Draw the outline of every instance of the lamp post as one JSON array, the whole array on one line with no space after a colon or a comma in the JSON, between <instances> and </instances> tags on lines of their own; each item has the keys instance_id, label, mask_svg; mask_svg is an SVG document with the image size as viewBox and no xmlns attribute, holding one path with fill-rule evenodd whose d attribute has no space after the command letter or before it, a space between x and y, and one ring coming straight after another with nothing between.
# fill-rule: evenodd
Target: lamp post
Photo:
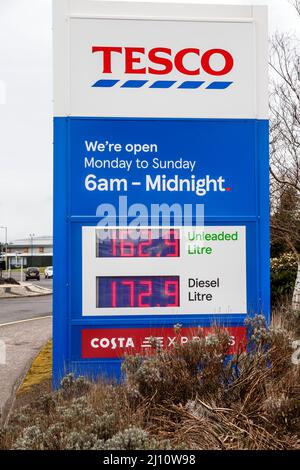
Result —
<instances>
[{"instance_id":1,"label":"lamp post","mask_svg":"<svg viewBox=\"0 0 300 470\"><path fill-rule=\"evenodd\" d=\"M29 234L31 241L31 261L33 264L33 239L35 235L34 233L30 234Z\"/></svg>"},{"instance_id":2,"label":"lamp post","mask_svg":"<svg viewBox=\"0 0 300 470\"><path fill-rule=\"evenodd\" d=\"M8 259L7 255L8 243L8 237L7 235L8 231L8 227L6 226L0 226L0 228L5 230L5 260L6 274L7 276L7 270L8 268L7 263Z\"/></svg>"}]
</instances>

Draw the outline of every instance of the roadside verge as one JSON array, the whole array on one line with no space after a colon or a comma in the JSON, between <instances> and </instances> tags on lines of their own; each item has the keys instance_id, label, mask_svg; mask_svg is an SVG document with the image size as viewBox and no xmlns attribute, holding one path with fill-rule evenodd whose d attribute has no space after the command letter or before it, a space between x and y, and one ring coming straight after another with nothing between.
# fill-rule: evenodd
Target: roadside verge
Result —
<instances>
[{"instance_id":1,"label":"roadside verge","mask_svg":"<svg viewBox=\"0 0 300 470\"><path fill-rule=\"evenodd\" d=\"M22 283L19 285L10 284L4 285L0 285L0 298L10 298L31 297L45 295L51 295L53 290L36 284L28 284Z\"/></svg>"}]
</instances>

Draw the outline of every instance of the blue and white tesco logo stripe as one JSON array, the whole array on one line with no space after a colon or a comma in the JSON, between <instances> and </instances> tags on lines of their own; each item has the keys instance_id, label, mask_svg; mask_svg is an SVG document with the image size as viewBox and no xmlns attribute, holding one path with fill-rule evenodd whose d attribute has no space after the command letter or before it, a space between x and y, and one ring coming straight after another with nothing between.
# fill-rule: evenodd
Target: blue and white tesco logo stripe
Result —
<instances>
[{"instance_id":1,"label":"blue and white tesco logo stripe","mask_svg":"<svg viewBox=\"0 0 300 470\"><path fill-rule=\"evenodd\" d=\"M222 49L209 49L202 54L199 48L186 48L173 53L172 49L161 47L154 48L146 52L144 47L122 47L92 46L92 53L100 56L101 73L105 75L117 75L113 69L117 59L122 74L156 76L169 76L174 71L187 77L194 76L200 76L204 73L213 77L223 77L230 73L234 66L234 59L229 51ZM144 87L154 89L166 89L170 88L187 89L195 89L222 90L226 89L232 85L234 81L216 80L209 81L197 80L186 80L182 81L174 80L161 80L135 79L123 80L119 78L102 78L94 83L91 87L98 88L110 88L114 87L125 88L140 88ZM216 67L214 61L217 57L223 63L221 67ZM186 64L189 60L189 66Z\"/></svg>"},{"instance_id":2,"label":"blue and white tesco logo stripe","mask_svg":"<svg viewBox=\"0 0 300 470\"><path fill-rule=\"evenodd\" d=\"M187 81L181 82L165 80L160 80L152 82L147 80L129 80L122 83L122 80L114 79L101 79L91 86L93 87L102 88L111 88L118 85L118 87L123 88L141 88L145 86L149 88L160 89L166 89L171 87L181 89L194 89L203 88L211 90L223 90L228 88L234 82L220 81L214 81L210 83L202 81Z\"/></svg>"}]
</instances>

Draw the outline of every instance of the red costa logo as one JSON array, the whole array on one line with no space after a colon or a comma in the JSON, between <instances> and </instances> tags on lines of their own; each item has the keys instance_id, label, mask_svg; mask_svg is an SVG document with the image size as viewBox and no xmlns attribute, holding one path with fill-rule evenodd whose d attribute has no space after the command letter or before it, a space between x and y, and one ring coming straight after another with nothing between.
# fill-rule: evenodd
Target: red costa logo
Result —
<instances>
[{"instance_id":1,"label":"red costa logo","mask_svg":"<svg viewBox=\"0 0 300 470\"><path fill-rule=\"evenodd\" d=\"M197 328L183 327L177 335L174 331L174 328L155 328L133 328L111 329L82 329L82 359L109 358L119 358L123 357L125 353L139 353L141 354L154 352L153 341L163 349L173 348L180 344L182 345L190 341L200 339L197 335ZM232 354L245 349L246 345L246 327L228 327L226 329L231 338L228 353ZM206 337L214 331L211 327L206 327L201 329Z\"/></svg>"},{"instance_id":2,"label":"red costa logo","mask_svg":"<svg viewBox=\"0 0 300 470\"><path fill-rule=\"evenodd\" d=\"M212 76L220 77L226 75L233 69L234 63L234 59L230 52L223 49L211 49L206 51L202 51L197 48L185 48L176 52L169 48L161 47L157 47L152 49L147 52L144 47L122 47L92 46L92 54L99 54L101 71L104 74L113 74L113 59L118 55L123 62L125 74L138 74L143 75L147 74L163 76L169 74L175 70L187 76L200 76L203 72ZM192 57L196 58L196 65L192 67L186 64L187 60ZM222 58L222 68L215 67L215 58Z\"/></svg>"}]
</instances>

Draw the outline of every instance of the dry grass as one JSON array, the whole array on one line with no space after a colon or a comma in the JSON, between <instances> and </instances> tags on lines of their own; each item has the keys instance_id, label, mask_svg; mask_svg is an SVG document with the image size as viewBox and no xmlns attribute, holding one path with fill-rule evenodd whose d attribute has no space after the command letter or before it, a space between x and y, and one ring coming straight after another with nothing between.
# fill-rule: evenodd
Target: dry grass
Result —
<instances>
[{"instance_id":1,"label":"dry grass","mask_svg":"<svg viewBox=\"0 0 300 470\"><path fill-rule=\"evenodd\" d=\"M0 436L2 448L31 449L118 449L122 450L145 449L216 449L220 450L261 449L275 450L300 448L300 367L292 364L291 359L292 352L290 335L283 329L267 330L262 316L248 322L249 342L248 352L236 355L229 361L227 357L229 338L225 332L216 328L213 334L206 339L200 330L197 341L164 352L158 349L154 355L146 358L139 356L128 356L123 365L124 379L123 384L94 383L68 376L63 380L61 389L57 392L40 396L14 413L7 428L1 430Z\"/></svg>"},{"instance_id":2,"label":"dry grass","mask_svg":"<svg viewBox=\"0 0 300 470\"><path fill-rule=\"evenodd\" d=\"M295 311L291 309L288 303L283 303L282 305L278 305L277 307L273 309L272 314L272 326L276 328L281 328L289 332L296 340L300 338L300 311Z\"/></svg>"},{"instance_id":3,"label":"dry grass","mask_svg":"<svg viewBox=\"0 0 300 470\"><path fill-rule=\"evenodd\" d=\"M30 391L34 387L45 381L51 380L52 374L52 341L49 341L35 359L32 364L23 382L18 391L19 396Z\"/></svg>"}]
</instances>

